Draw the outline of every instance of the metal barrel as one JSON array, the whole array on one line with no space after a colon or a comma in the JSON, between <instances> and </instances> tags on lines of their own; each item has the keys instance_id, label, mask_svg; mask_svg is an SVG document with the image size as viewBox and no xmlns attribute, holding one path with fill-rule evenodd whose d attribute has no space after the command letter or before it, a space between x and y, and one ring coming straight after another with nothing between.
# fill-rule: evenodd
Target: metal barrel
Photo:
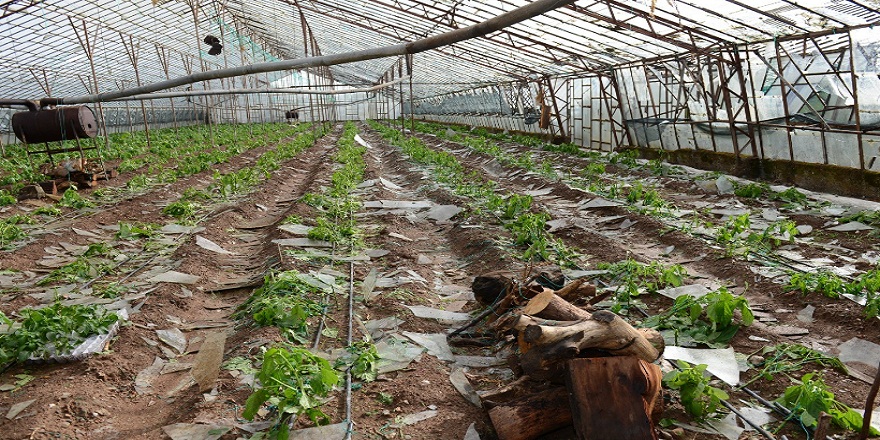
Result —
<instances>
[{"instance_id":1,"label":"metal barrel","mask_svg":"<svg viewBox=\"0 0 880 440\"><path fill-rule=\"evenodd\" d=\"M68 106L51 109L44 109L37 111L27 111L15 113L12 118L12 128L17 138L23 142L34 143L52 142L80 138L92 138L96 136L98 131L98 123L92 110L86 106Z\"/></svg>"}]
</instances>

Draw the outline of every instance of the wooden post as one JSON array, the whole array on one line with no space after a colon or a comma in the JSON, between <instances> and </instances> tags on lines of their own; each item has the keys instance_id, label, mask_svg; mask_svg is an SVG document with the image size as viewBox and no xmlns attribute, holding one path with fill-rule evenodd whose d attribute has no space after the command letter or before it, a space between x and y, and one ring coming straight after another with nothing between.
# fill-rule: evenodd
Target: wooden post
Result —
<instances>
[{"instance_id":1,"label":"wooden post","mask_svg":"<svg viewBox=\"0 0 880 440\"><path fill-rule=\"evenodd\" d=\"M865 411L863 418L863 425L859 436L859 440L863 440L867 439L870 433L870 426L875 400L880 389L880 365L878 365L878 369L873 383L866 400Z\"/></svg>"}]
</instances>

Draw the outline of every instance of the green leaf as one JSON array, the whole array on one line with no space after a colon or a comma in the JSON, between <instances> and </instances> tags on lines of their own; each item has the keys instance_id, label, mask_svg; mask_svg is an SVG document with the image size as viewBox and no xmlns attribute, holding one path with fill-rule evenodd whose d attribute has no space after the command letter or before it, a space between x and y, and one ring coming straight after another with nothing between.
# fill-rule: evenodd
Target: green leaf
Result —
<instances>
[{"instance_id":1,"label":"green leaf","mask_svg":"<svg viewBox=\"0 0 880 440\"><path fill-rule=\"evenodd\" d=\"M248 397L242 417L248 420L252 420L262 405L268 398L268 392L264 389L260 389L255 392Z\"/></svg>"}]
</instances>

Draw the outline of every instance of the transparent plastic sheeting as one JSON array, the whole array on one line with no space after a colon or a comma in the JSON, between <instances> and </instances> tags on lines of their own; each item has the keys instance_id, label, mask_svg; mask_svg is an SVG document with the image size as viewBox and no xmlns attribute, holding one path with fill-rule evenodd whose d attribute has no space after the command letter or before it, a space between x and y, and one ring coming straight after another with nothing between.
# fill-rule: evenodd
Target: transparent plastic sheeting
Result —
<instances>
[{"instance_id":1,"label":"transparent plastic sheeting","mask_svg":"<svg viewBox=\"0 0 880 440\"><path fill-rule=\"evenodd\" d=\"M369 49L414 40L474 24L527 4L529 0L311 0L303 3L286 0L169 1L165 0L9 0L0 2L0 96L10 98L81 95L124 88L199 71L269 61ZM772 40L779 37L880 22L880 2L873 0L728 1L724 0L582 0L492 34L417 55L414 61L413 90L417 98L436 96L489 83L600 71L626 62L732 44ZM398 60L378 59L330 67L328 74L338 84L370 85L378 82ZM194 89L209 88L261 87L295 72L281 72L193 85ZM221 55L208 55L209 46L201 41L208 34L216 37L224 44ZM856 64L877 60L871 55ZM869 65L858 69L872 71Z\"/></svg>"}]
</instances>

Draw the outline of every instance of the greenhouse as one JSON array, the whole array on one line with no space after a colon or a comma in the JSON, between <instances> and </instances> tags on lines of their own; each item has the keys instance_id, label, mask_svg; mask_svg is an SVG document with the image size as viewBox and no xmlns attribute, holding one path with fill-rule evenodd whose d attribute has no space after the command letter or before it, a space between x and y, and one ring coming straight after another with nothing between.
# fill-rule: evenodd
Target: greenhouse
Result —
<instances>
[{"instance_id":1,"label":"greenhouse","mask_svg":"<svg viewBox=\"0 0 880 440\"><path fill-rule=\"evenodd\" d=\"M0 439L387 439L792 440L880 438L880 38L879 0L310 0L0 0L0 416Z\"/></svg>"}]
</instances>

